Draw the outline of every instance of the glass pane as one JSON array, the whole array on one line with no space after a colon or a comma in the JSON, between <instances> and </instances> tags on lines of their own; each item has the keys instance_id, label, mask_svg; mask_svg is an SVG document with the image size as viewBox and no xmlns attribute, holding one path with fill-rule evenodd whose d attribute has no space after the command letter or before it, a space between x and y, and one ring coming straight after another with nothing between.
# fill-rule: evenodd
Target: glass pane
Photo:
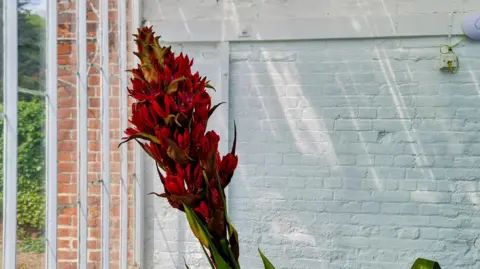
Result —
<instances>
[{"instance_id":1,"label":"glass pane","mask_svg":"<svg viewBox=\"0 0 480 269\"><path fill-rule=\"evenodd\" d=\"M45 207L46 203L45 190L45 98L31 93L45 92L45 47L46 43L45 0L27 2L21 0L18 9L18 32L19 36L18 45L18 77L19 81L18 126L18 186L17 192L18 196L17 215L17 265L21 268L41 269L45 267L44 263L45 241L44 237L45 231Z\"/></svg>"},{"instance_id":2,"label":"glass pane","mask_svg":"<svg viewBox=\"0 0 480 269\"><path fill-rule=\"evenodd\" d=\"M44 268L44 249L45 245L44 241L45 219L45 103L43 98L29 95L24 93L19 93L18 115L19 119L18 124L18 190L17 219L18 223L17 232L17 264L26 268Z\"/></svg>"},{"instance_id":3,"label":"glass pane","mask_svg":"<svg viewBox=\"0 0 480 269\"><path fill-rule=\"evenodd\" d=\"M19 51L18 67L19 71L18 75L19 79L18 84L21 92L24 88L25 90L45 92L45 59L46 37L46 22L45 18L46 10L46 0L36 0L34 1L18 1L21 2L27 2L27 4L19 4L18 17L19 40L18 41ZM28 95L21 97L29 99Z\"/></svg>"}]
</instances>

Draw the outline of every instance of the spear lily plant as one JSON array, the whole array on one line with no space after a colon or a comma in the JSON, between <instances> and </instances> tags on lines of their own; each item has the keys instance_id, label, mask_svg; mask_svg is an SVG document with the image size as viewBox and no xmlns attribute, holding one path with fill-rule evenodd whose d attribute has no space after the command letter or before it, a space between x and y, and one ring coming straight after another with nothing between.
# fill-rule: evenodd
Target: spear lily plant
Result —
<instances>
[{"instance_id":1,"label":"spear lily plant","mask_svg":"<svg viewBox=\"0 0 480 269\"><path fill-rule=\"evenodd\" d=\"M236 152L236 128L234 124L234 138L231 151L224 156L220 156L218 149L220 138L215 131L206 131L208 120L221 103L213 105L207 89L215 90L206 78L192 72L193 59L181 53L176 56L169 47L163 46L159 43L160 36L155 36L152 27L142 27L135 36L138 51L134 53L141 61L136 68L132 69L132 87L128 90L129 94L135 101L132 106L131 127L126 129L122 144L134 139L155 162L159 176L164 188L163 193L150 193L167 200L172 207L185 213L192 231L200 243L212 268L217 269L240 269L239 258L240 252L238 234L228 216L225 193L225 189L231 181L238 163ZM259 251L265 269L275 268L259 249ZM435 267L414 267L420 269ZM426 262L419 261L420 266Z\"/></svg>"},{"instance_id":2,"label":"spear lily plant","mask_svg":"<svg viewBox=\"0 0 480 269\"><path fill-rule=\"evenodd\" d=\"M240 268L238 234L228 217L224 191L230 182L238 163L236 152L236 131L231 151L221 158L218 148L220 137L215 131L206 131L208 120L220 104L213 105L206 89L214 89L206 78L192 72L193 59L181 53L177 56L172 52L171 47L161 46L151 27L140 28L135 36L138 50L135 55L141 60L136 69L130 70L133 75L131 88L127 92L136 101L132 106L131 127L126 130L123 143L133 140L137 141L146 153L155 161L159 176L164 188L163 193L151 192L157 196L166 199L173 208L185 212L192 231L200 242L212 267L217 269L230 268L235 269Z\"/></svg>"}]
</instances>

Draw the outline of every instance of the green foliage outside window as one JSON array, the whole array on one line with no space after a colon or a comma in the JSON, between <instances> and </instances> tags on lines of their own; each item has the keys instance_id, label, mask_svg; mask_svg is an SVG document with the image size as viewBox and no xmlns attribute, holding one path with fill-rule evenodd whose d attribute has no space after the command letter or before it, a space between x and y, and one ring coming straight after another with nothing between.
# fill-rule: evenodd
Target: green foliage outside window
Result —
<instances>
[{"instance_id":1,"label":"green foliage outside window","mask_svg":"<svg viewBox=\"0 0 480 269\"><path fill-rule=\"evenodd\" d=\"M19 87L37 91L44 91L45 79L45 54L46 26L45 19L39 15L25 8L25 5L30 1L24 1L18 4L18 63L18 77ZM3 51L3 22L3 1L0 0L0 51ZM3 74L3 64L0 64L0 99L3 100L3 79L1 79L1 74ZM26 95L20 95L18 100L30 100L32 96ZM0 63L3 63L3 53L0 53Z\"/></svg>"},{"instance_id":2,"label":"green foliage outside window","mask_svg":"<svg viewBox=\"0 0 480 269\"><path fill-rule=\"evenodd\" d=\"M18 223L20 227L28 229L43 230L45 219L45 194L44 190L45 180L45 148L44 144L45 138L44 132L45 120L45 106L43 101L33 99L30 101L20 101L18 105L19 120L18 123L18 201L17 212ZM0 190L3 190L3 166L0 166ZM0 163L3 163L3 147L0 147ZM3 146L3 134L0 134L0 142ZM0 121L0 129L2 129L4 122Z\"/></svg>"},{"instance_id":3,"label":"green foliage outside window","mask_svg":"<svg viewBox=\"0 0 480 269\"><path fill-rule=\"evenodd\" d=\"M44 129L45 125L45 104L43 98L38 97L27 94L19 93L18 116L18 193L17 219L19 227L19 238L27 243L36 241L26 236L30 230L43 233L45 225L45 147L44 143L45 139ZM19 30L18 49L19 56L18 63L19 87L35 91L44 91L45 79L45 39L46 35L45 18L25 8L29 1L22 1L18 6L18 26ZM3 216L3 160L4 156L3 149L3 120L0 121L0 216ZM1 39L3 35L3 5L0 5L0 50L3 50L3 43ZM4 67L0 63L0 100L3 100L3 80L1 76ZM0 62L3 62L3 54L0 53ZM3 107L0 103L0 113L3 112ZM21 249L28 250L28 245Z\"/></svg>"}]
</instances>

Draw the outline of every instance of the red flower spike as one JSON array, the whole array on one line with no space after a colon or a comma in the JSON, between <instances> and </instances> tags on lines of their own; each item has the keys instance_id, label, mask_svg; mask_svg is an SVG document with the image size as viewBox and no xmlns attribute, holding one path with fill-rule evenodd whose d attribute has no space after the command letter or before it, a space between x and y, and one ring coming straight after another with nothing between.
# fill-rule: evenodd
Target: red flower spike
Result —
<instances>
[{"instance_id":1,"label":"red flower spike","mask_svg":"<svg viewBox=\"0 0 480 269\"><path fill-rule=\"evenodd\" d=\"M212 101L207 89L213 89L206 77L201 77L198 72L192 72L193 59L181 53L177 56L172 52L170 47L161 46L158 38L151 27L142 27L135 36L138 50L135 54L139 57L141 64L132 70L132 87L128 89L128 95L136 100L132 107L131 126L125 130L124 142L135 139L156 163L159 176L164 188L164 194L151 193L167 200L172 207L184 211L184 205L194 210L212 236L213 243L219 247L222 240L230 240L226 237L227 225L225 214L225 208L221 194L230 181L238 164L238 158L235 154L236 130L232 151L221 158L218 149L220 138L214 131L205 132L209 118L220 104L212 106ZM239 249L235 240L232 244L232 249Z\"/></svg>"}]
</instances>

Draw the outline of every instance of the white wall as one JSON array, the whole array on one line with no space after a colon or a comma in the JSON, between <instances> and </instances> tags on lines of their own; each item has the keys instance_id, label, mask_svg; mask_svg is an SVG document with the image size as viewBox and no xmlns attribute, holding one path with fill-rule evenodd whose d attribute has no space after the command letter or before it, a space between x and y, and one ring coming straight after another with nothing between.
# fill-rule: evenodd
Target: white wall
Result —
<instances>
[{"instance_id":1,"label":"white wall","mask_svg":"<svg viewBox=\"0 0 480 269\"><path fill-rule=\"evenodd\" d=\"M228 35L230 54L222 53L221 44L212 40L222 36L175 35L167 22L184 20L184 26L200 24L196 22L229 17L234 6L241 19L256 28L255 20L276 21L280 25L288 18L321 18L354 15L376 18L387 14L396 19L409 15L413 21L446 15L446 23L436 25L447 35L452 21L451 33L459 33L458 22L463 14L448 15L452 7L459 12L480 9L480 2L468 1L297 1L194 1L149 1L144 1L144 15L163 36L163 30L172 33L164 36L173 43L185 37L191 43L176 44L175 48L195 57L197 69L228 90L230 105L217 115L222 123L225 116L237 122L240 164L229 192L230 213L241 237L242 268L262 268L256 249L260 247L278 268L364 269L409 268L416 257L421 256L439 260L444 268L480 268L480 226L480 165L480 44L467 41L454 50L460 56L461 70L456 76L439 72L436 67L439 46L448 42L447 36L435 36L434 24L414 31L414 37L375 38L329 40L328 33L317 32L310 40L303 40L307 34L288 33L288 40L264 42L261 37L247 37L248 41L238 42L238 37ZM166 202L147 196L146 229L145 268L183 268L183 256L192 268L209 268L181 213L169 208ZM230 59L230 85L220 84L226 56ZM146 190L161 190L161 183L150 170ZM318 28L336 28L340 24L314 25ZM232 133L222 129L221 137L232 139ZM403 23L394 23L396 32Z\"/></svg>"},{"instance_id":2,"label":"white wall","mask_svg":"<svg viewBox=\"0 0 480 269\"><path fill-rule=\"evenodd\" d=\"M475 0L322 0L203 0L199 1L183 0L144 0L144 19L152 23L162 30L163 37L169 40L182 42L188 40L192 41L245 40L270 40L369 37L426 35L447 34L451 29L452 33L461 33L460 25L465 12L476 11L480 10L480 3Z\"/></svg>"}]
</instances>

